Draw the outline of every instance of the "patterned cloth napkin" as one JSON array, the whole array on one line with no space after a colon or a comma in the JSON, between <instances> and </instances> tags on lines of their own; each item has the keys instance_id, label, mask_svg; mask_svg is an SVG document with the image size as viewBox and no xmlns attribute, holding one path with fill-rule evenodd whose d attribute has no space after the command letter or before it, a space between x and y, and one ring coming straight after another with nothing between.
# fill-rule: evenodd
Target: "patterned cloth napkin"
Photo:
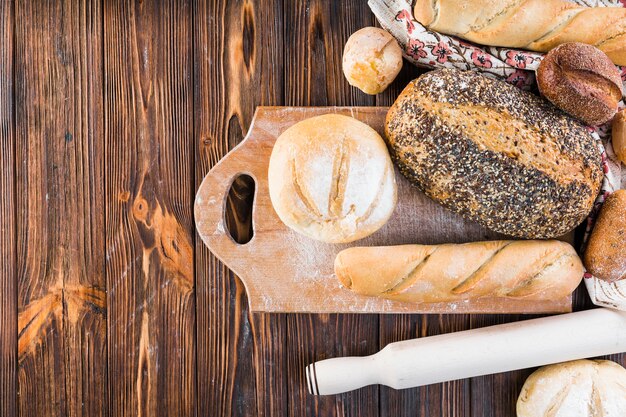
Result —
<instances>
[{"instance_id":1,"label":"patterned cloth napkin","mask_svg":"<svg viewBox=\"0 0 626 417\"><path fill-rule=\"evenodd\" d=\"M532 90L535 86L535 73L543 57L542 53L499 47L477 45L457 38L429 30L416 21L412 12L412 3L406 0L369 0L368 4L381 26L396 38L402 48L404 57L416 66L424 68L453 68L479 71L487 76L502 79L524 90ZM602 160L605 176L600 193L587 220L583 246L587 241L597 215L604 200L609 194L626 184L626 170L622 170L611 146L610 137L611 131L610 124L589 128L596 139L602 155ZM610 283L585 273L585 284L592 300L596 305L626 310L626 280ZM581 6L596 7L626 7L626 1L612 0L571 0ZM618 67L620 71L626 88L626 67ZM620 108L626 107L622 100Z\"/></svg>"}]
</instances>

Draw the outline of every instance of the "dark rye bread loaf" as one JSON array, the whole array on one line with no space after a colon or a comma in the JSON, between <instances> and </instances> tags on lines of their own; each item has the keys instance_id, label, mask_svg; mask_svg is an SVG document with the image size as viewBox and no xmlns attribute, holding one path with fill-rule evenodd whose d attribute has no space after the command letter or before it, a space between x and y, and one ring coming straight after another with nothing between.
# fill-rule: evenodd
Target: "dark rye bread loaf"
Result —
<instances>
[{"instance_id":1,"label":"dark rye bread loaf","mask_svg":"<svg viewBox=\"0 0 626 417\"><path fill-rule=\"evenodd\" d=\"M600 153L593 137L582 124L570 118L543 99L520 90L504 82L488 78L474 72L445 69L427 73L408 84L387 114L385 130L392 157L404 175L433 199L448 208L495 231L520 238L552 238L565 234L583 221L588 214L599 191L603 175Z\"/></svg>"}]
</instances>

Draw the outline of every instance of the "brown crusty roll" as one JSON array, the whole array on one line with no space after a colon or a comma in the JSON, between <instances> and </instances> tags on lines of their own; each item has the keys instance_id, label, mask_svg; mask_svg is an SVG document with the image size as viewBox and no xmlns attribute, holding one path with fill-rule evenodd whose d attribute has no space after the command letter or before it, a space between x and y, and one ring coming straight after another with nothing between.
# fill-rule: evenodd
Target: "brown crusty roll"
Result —
<instances>
[{"instance_id":1,"label":"brown crusty roll","mask_svg":"<svg viewBox=\"0 0 626 417\"><path fill-rule=\"evenodd\" d=\"M532 300L545 300L567 296L579 285L584 273L582 264L573 247L561 241L492 241L461 244L425 245L410 245L379 247L354 247L343 250L336 257L334 267L337 277L345 287L362 295L382 297L400 301L429 303L450 302L489 297L522 298Z\"/></svg>"},{"instance_id":2,"label":"brown crusty roll","mask_svg":"<svg viewBox=\"0 0 626 417\"><path fill-rule=\"evenodd\" d=\"M385 132L392 158L404 176L440 204L494 231L521 238L556 238L570 231L586 219L598 194L603 177L600 154L595 140L585 126L561 112L544 99L522 91L505 82L488 78L475 72L444 69L426 73L408 85L390 108L386 117Z\"/></svg>"},{"instance_id":3,"label":"brown crusty roll","mask_svg":"<svg viewBox=\"0 0 626 417\"><path fill-rule=\"evenodd\" d=\"M618 190L606 198L598 217L584 254L584 264L588 271L598 278L611 282L626 279L626 190Z\"/></svg>"},{"instance_id":4,"label":"brown crusty roll","mask_svg":"<svg viewBox=\"0 0 626 417\"><path fill-rule=\"evenodd\" d=\"M610 121L618 110L618 104L622 97L622 81L618 69L602 51L590 45L579 43L566 43L552 50L544 57L537 71L537 81L540 93L556 106L587 124L593 126L599 125Z\"/></svg>"},{"instance_id":5,"label":"brown crusty roll","mask_svg":"<svg viewBox=\"0 0 626 417\"><path fill-rule=\"evenodd\" d=\"M566 0L470 0L466 1L450 0L416 0L414 8L414 15L417 21L431 30L460 37L481 44L526 49L534 51L546 52L559 45L568 42L580 42L596 46L608 55L616 65L626 65L626 9L610 7L584 7Z\"/></svg>"},{"instance_id":6,"label":"brown crusty roll","mask_svg":"<svg viewBox=\"0 0 626 417\"><path fill-rule=\"evenodd\" d=\"M626 108L617 113L613 119L612 124L612 130L611 134L612 146L614 151L621 163L626 164Z\"/></svg>"}]
</instances>

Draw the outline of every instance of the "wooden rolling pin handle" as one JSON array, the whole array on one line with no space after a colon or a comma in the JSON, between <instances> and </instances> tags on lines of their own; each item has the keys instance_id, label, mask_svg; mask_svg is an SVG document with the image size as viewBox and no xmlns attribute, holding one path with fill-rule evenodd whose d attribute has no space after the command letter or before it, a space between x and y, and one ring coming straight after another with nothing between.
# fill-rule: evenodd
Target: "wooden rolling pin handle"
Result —
<instances>
[{"instance_id":1,"label":"wooden rolling pin handle","mask_svg":"<svg viewBox=\"0 0 626 417\"><path fill-rule=\"evenodd\" d=\"M330 395L348 391L372 384L382 384L397 389L401 389L490 374L597 356L626 352L626 312L601 308L592 310L513 323L393 343L374 355L363 357L334 358L315 362L305 369L309 392L316 395Z\"/></svg>"},{"instance_id":2,"label":"wooden rolling pin handle","mask_svg":"<svg viewBox=\"0 0 626 417\"><path fill-rule=\"evenodd\" d=\"M306 367L305 371L308 384L308 390L310 394L319 395L326 395L319 392L318 375L322 377L322 383L325 391L335 391L339 392L350 391L368 385L379 383L378 373L376 371L376 365L374 359L374 355L365 357L353 357L333 358L313 363Z\"/></svg>"}]
</instances>

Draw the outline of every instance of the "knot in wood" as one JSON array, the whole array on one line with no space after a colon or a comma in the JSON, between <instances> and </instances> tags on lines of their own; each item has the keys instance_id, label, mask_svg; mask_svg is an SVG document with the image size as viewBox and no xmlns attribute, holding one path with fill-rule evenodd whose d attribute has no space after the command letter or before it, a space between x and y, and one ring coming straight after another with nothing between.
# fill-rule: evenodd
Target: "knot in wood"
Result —
<instances>
[{"instance_id":1,"label":"knot in wood","mask_svg":"<svg viewBox=\"0 0 626 417\"><path fill-rule=\"evenodd\" d=\"M136 220L145 222L147 220L149 207L148 202L144 198L138 197L135 201L133 207L133 215Z\"/></svg>"}]
</instances>

